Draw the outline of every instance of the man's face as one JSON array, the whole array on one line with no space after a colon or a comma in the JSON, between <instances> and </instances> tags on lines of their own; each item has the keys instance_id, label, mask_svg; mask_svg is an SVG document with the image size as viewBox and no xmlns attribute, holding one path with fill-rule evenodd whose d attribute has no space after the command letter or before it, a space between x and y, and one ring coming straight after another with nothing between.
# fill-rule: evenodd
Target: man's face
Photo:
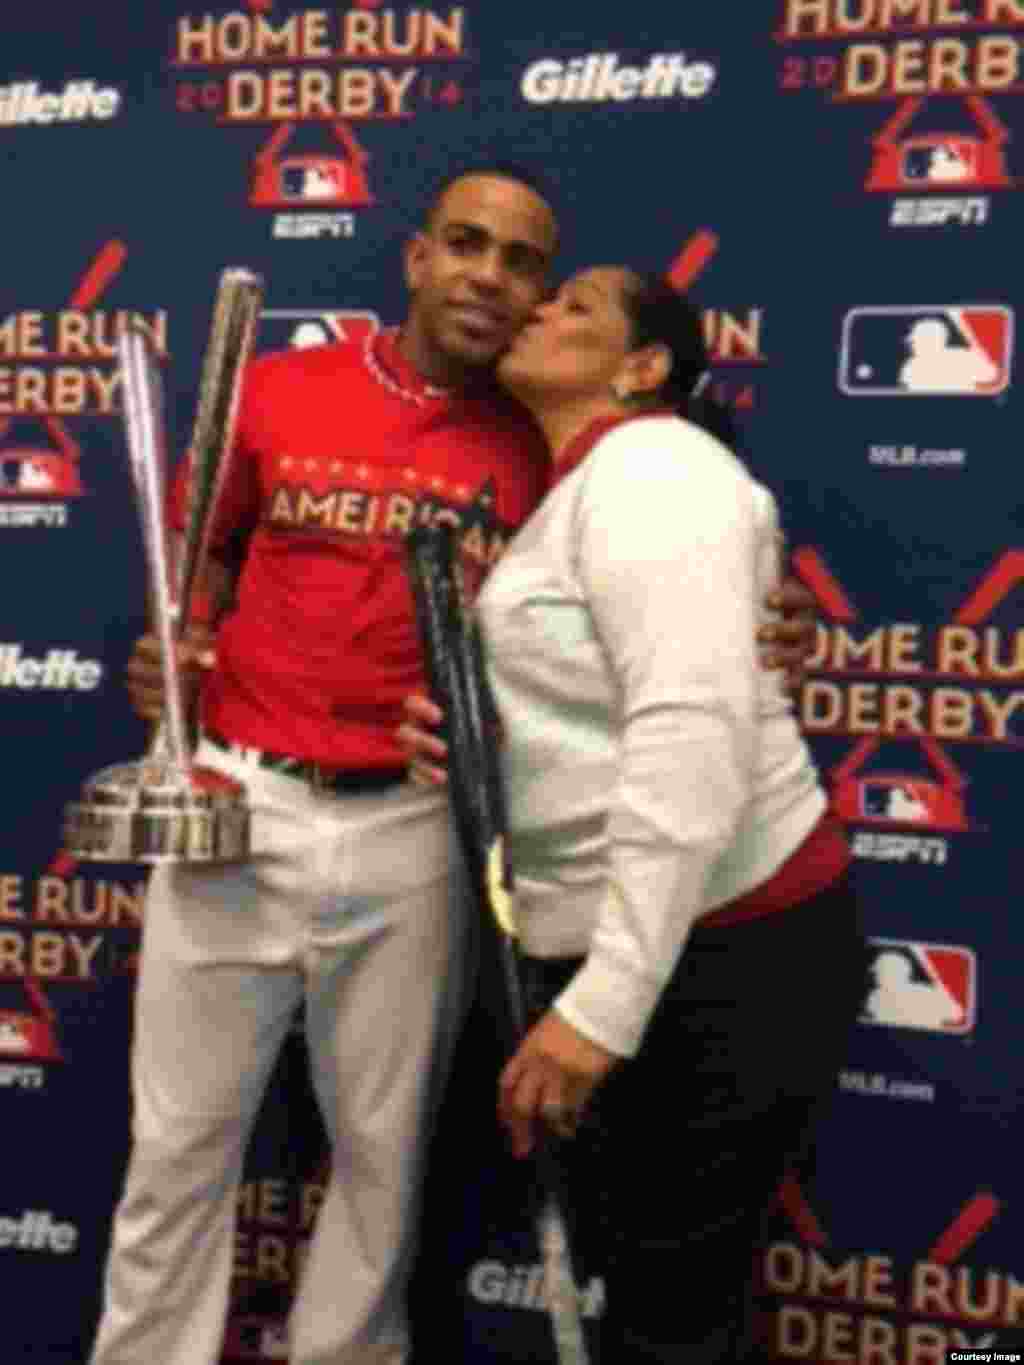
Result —
<instances>
[{"instance_id":1,"label":"man's face","mask_svg":"<svg viewBox=\"0 0 1024 1365\"><path fill-rule=\"evenodd\" d=\"M405 331L427 371L489 366L502 352L541 298L556 240L556 222L546 202L524 184L498 176L474 175L457 180L439 201L429 225L408 244L405 260L407 281L412 300Z\"/></svg>"}]
</instances>

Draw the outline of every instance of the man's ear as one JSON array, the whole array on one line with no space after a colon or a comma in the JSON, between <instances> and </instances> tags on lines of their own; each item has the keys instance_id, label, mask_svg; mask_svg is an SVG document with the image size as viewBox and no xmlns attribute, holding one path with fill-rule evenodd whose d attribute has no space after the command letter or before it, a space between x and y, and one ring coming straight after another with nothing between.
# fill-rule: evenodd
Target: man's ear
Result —
<instances>
[{"instance_id":1,"label":"man's ear","mask_svg":"<svg viewBox=\"0 0 1024 1365\"><path fill-rule=\"evenodd\" d=\"M403 253L403 260L406 286L410 293L415 293L420 285L427 256L429 245L423 232L418 231L406 242Z\"/></svg>"}]
</instances>

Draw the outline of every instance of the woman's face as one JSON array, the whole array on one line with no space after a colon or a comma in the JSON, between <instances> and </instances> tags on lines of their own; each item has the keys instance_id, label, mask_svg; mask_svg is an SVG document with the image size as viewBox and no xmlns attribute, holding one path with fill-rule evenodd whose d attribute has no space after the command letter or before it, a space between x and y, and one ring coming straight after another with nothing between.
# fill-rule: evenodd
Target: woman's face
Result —
<instances>
[{"instance_id":1,"label":"woman's face","mask_svg":"<svg viewBox=\"0 0 1024 1365\"><path fill-rule=\"evenodd\" d=\"M586 270L568 279L548 302L538 305L499 363L497 374L502 384L514 394L527 400L531 395L583 399L607 393L622 368L630 349L631 327L622 302L628 274L624 268L604 266Z\"/></svg>"}]
</instances>

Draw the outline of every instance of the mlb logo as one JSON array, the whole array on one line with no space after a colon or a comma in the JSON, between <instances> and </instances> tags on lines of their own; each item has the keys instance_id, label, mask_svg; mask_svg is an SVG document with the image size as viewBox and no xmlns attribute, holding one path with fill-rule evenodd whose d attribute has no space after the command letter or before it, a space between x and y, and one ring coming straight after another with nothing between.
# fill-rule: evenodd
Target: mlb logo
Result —
<instances>
[{"instance_id":1,"label":"mlb logo","mask_svg":"<svg viewBox=\"0 0 1024 1365\"><path fill-rule=\"evenodd\" d=\"M0 1058L40 1061L60 1061L61 1055L53 1029L48 1019L36 1015L3 1009L0 1013Z\"/></svg>"},{"instance_id":2,"label":"mlb logo","mask_svg":"<svg viewBox=\"0 0 1024 1365\"><path fill-rule=\"evenodd\" d=\"M859 781L859 812L862 818L879 823L934 825L940 822L942 793L933 782L909 777L872 776Z\"/></svg>"},{"instance_id":3,"label":"mlb logo","mask_svg":"<svg viewBox=\"0 0 1024 1365\"><path fill-rule=\"evenodd\" d=\"M865 1025L916 1030L958 1036L970 1035L975 1025L977 990L976 956L971 949L956 945L932 944L880 938L868 940L871 956L868 983L860 1015L860 1023Z\"/></svg>"},{"instance_id":4,"label":"mlb logo","mask_svg":"<svg viewBox=\"0 0 1024 1365\"><path fill-rule=\"evenodd\" d=\"M1009 139L1009 132L986 100L978 96L963 96L963 116L973 124L973 130L957 131L950 128L903 136L909 125L916 121L929 97L909 97L903 100L872 141L874 152L865 186L868 191L898 193L912 187L918 191L947 190L1007 189L1013 185L1005 163L1004 148Z\"/></svg>"},{"instance_id":5,"label":"mlb logo","mask_svg":"<svg viewBox=\"0 0 1024 1365\"><path fill-rule=\"evenodd\" d=\"M304 156L290 156L278 162L279 188L280 199L291 202L315 202L319 204L342 204L346 202L347 188L347 167L344 161L336 157Z\"/></svg>"},{"instance_id":6,"label":"mlb logo","mask_svg":"<svg viewBox=\"0 0 1024 1365\"><path fill-rule=\"evenodd\" d=\"M973 184L979 175L979 144L976 138L956 136L932 135L909 139L901 145L901 178L905 185L919 189L940 185Z\"/></svg>"},{"instance_id":7,"label":"mlb logo","mask_svg":"<svg viewBox=\"0 0 1024 1365\"><path fill-rule=\"evenodd\" d=\"M252 207L293 209L306 205L353 208L368 206L374 202L366 178L367 154L347 124L340 119L330 126L336 150L284 154L296 130L295 124L287 123L278 126L258 153L253 164L249 200Z\"/></svg>"},{"instance_id":8,"label":"mlb logo","mask_svg":"<svg viewBox=\"0 0 1024 1365\"><path fill-rule=\"evenodd\" d=\"M999 305L940 305L905 307L863 307L850 310L843 320L838 381L840 390L848 396L914 397L943 395L991 397L1004 391L1009 384L1013 344L1013 310Z\"/></svg>"},{"instance_id":9,"label":"mlb logo","mask_svg":"<svg viewBox=\"0 0 1024 1365\"><path fill-rule=\"evenodd\" d=\"M345 342L367 342L381 330L378 314L368 310L267 310L260 317L259 344L261 348L274 350L301 349Z\"/></svg>"},{"instance_id":10,"label":"mlb logo","mask_svg":"<svg viewBox=\"0 0 1024 1365\"><path fill-rule=\"evenodd\" d=\"M59 498L80 497L84 493L75 459L50 449L21 447L0 450L0 497L18 497L35 500L50 497Z\"/></svg>"},{"instance_id":11,"label":"mlb logo","mask_svg":"<svg viewBox=\"0 0 1024 1365\"><path fill-rule=\"evenodd\" d=\"M33 1023L32 1017L8 1014L0 1016L0 1056L23 1056L31 1051L32 1043L29 1026Z\"/></svg>"}]
</instances>

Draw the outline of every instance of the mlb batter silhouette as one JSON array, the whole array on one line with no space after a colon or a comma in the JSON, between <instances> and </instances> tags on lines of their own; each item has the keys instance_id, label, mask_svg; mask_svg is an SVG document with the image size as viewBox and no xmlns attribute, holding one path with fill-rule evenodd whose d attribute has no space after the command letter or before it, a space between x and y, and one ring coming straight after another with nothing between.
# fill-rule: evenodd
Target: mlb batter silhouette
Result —
<instances>
[{"instance_id":1,"label":"mlb batter silhouette","mask_svg":"<svg viewBox=\"0 0 1024 1365\"><path fill-rule=\"evenodd\" d=\"M999 372L991 360L978 350L968 347L950 345L950 325L941 317L920 319L913 324L904 340L911 354L901 368L899 377L901 385L912 392L962 392L993 381Z\"/></svg>"},{"instance_id":2,"label":"mlb batter silhouette","mask_svg":"<svg viewBox=\"0 0 1024 1365\"><path fill-rule=\"evenodd\" d=\"M911 963L901 952L883 951L877 957L871 968L876 987L869 993L864 1010L865 1015L877 1023L900 1027L939 1029L957 1022L958 1009L944 991L931 982L913 982Z\"/></svg>"}]
</instances>

